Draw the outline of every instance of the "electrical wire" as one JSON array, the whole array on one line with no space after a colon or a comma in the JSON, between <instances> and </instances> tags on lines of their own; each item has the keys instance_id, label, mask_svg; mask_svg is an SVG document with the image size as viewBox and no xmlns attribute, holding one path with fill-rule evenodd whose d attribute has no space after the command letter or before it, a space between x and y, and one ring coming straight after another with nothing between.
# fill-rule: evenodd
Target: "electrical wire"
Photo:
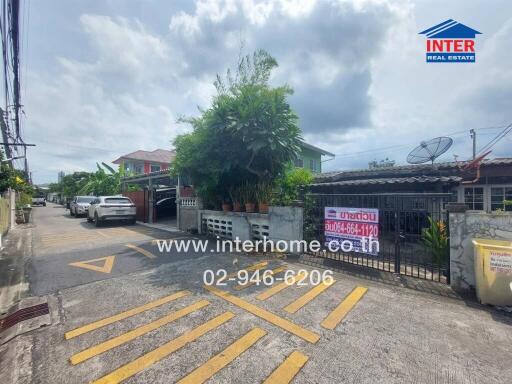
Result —
<instances>
[{"instance_id":1,"label":"electrical wire","mask_svg":"<svg viewBox=\"0 0 512 384\"><path fill-rule=\"evenodd\" d=\"M512 123L508 125L490 141L485 145L481 148L478 154L482 154L487 151L489 150L495 145L509 133L512 131Z\"/></svg>"},{"instance_id":2,"label":"electrical wire","mask_svg":"<svg viewBox=\"0 0 512 384\"><path fill-rule=\"evenodd\" d=\"M355 152L350 153L336 154L337 159L351 158L358 156L362 154L370 153L381 152L391 149L408 148L415 143L411 143L407 144L396 145L384 147L379 147L374 149ZM485 130L498 129L508 127L508 125L504 125L502 126L491 126L487 127L475 128L475 131ZM464 130L443 134L446 136L455 136L465 134L467 134L468 130Z\"/></svg>"}]
</instances>

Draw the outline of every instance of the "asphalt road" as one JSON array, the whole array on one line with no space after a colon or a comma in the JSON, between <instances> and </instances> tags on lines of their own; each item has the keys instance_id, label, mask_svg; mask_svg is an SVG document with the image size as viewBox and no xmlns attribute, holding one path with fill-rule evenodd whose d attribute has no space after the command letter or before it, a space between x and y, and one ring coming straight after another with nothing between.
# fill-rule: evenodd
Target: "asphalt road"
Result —
<instances>
[{"instance_id":1,"label":"asphalt road","mask_svg":"<svg viewBox=\"0 0 512 384\"><path fill-rule=\"evenodd\" d=\"M156 241L162 240L190 238L181 232L172 233L139 225L128 225L122 222L108 222L97 228L83 217L73 217L60 205L48 204L48 207L34 207L34 220L37 226L34 232L33 247L35 253L30 265L29 279L32 292L37 295L42 295L62 289L96 281L118 277L130 273L156 267L166 263L195 258L199 255L195 252L179 253L174 250L155 255L158 250ZM102 271L88 269L87 264L101 268L105 263L105 258L112 260L111 269ZM98 259L96 262L88 262Z\"/></svg>"},{"instance_id":2,"label":"asphalt road","mask_svg":"<svg viewBox=\"0 0 512 384\"><path fill-rule=\"evenodd\" d=\"M34 209L35 229L33 243L34 253L29 270L30 288L33 295L47 295L51 303L52 325L24 335L32 346L32 383L203 383L410 383L512 383L512 323L510 317L459 301L381 284L336 273L332 284L317 284L310 279L315 273L313 268L269 256L237 256L238 264L234 265L234 255L214 252L160 253L154 243L156 239L185 239L188 235L178 232L170 233L139 226L112 225L96 228L81 219L71 218L62 207L50 205ZM305 269L306 280L290 285L275 280L272 284L240 284L236 272L243 267L252 270L272 270L275 279L282 278L286 270L298 277ZM205 270L226 270L228 277L225 285L215 284L206 288L203 279Z\"/></svg>"}]
</instances>

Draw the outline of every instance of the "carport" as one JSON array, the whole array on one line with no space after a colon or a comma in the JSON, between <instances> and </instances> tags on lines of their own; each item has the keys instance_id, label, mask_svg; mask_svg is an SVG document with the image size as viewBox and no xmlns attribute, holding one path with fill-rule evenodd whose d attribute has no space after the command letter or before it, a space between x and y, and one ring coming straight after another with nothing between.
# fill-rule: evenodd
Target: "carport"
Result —
<instances>
[{"instance_id":1,"label":"carport","mask_svg":"<svg viewBox=\"0 0 512 384\"><path fill-rule=\"evenodd\" d=\"M167 223L175 227L177 217L176 201L180 195L180 191L188 185L183 183L183 177L173 177L169 174L169 170L162 170L155 172L126 177L121 180L123 195L130 198L137 207L137 220L149 223ZM129 186L140 186L140 191L128 191Z\"/></svg>"}]
</instances>

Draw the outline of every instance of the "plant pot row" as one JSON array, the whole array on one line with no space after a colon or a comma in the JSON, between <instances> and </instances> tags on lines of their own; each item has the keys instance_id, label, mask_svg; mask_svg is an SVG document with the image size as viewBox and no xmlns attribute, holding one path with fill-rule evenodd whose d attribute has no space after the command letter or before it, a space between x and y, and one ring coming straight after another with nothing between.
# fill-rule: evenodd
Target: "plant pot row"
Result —
<instances>
[{"instance_id":1,"label":"plant pot row","mask_svg":"<svg viewBox=\"0 0 512 384\"><path fill-rule=\"evenodd\" d=\"M223 203L222 206L222 210L225 212L233 211L234 212L242 212L242 208L245 207L245 212L249 213L253 213L257 212L256 209L256 203L247 203L242 207L242 205L238 202L234 202L232 207L232 205L228 203ZM258 206L258 212L261 213L268 213L268 207L269 207L267 203L266 203L261 202L257 204Z\"/></svg>"}]
</instances>

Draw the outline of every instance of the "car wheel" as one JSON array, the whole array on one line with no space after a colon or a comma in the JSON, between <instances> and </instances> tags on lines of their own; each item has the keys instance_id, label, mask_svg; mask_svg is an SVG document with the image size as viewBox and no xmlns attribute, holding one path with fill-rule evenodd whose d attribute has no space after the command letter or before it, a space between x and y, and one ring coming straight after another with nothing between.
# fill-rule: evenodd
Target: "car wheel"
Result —
<instances>
[{"instance_id":1,"label":"car wheel","mask_svg":"<svg viewBox=\"0 0 512 384\"><path fill-rule=\"evenodd\" d=\"M130 219L128 222L129 225L135 225L136 223L136 218L132 218L134 219Z\"/></svg>"},{"instance_id":2,"label":"car wheel","mask_svg":"<svg viewBox=\"0 0 512 384\"><path fill-rule=\"evenodd\" d=\"M94 223L96 227L99 227L101 223L97 214L98 213L95 213L94 218Z\"/></svg>"},{"instance_id":3,"label":"car wheel","mask_svg":"<svg viewBox=\"0 0 512 384\"><path fill-rule=\"evenodd\" d=\"M87 213L86 218L87 222L90 222L88 223L92 222L92 220Z\"/></svg>"}]
</instances>

